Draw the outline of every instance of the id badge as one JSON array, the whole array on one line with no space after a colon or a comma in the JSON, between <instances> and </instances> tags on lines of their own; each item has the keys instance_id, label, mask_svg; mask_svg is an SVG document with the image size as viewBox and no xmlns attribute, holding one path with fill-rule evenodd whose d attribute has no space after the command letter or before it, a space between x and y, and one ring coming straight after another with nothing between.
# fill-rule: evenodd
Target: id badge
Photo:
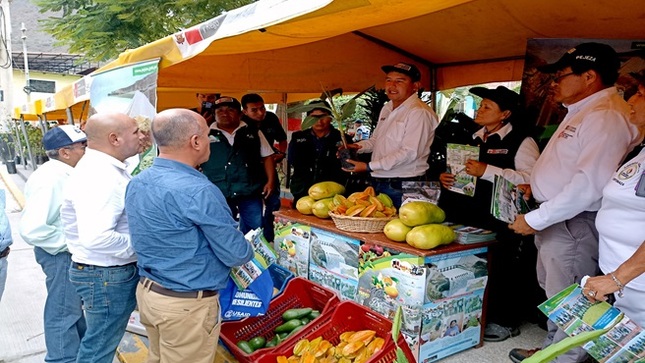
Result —
<instances>
[{"instance_id":1,"label":"id badge","mask_svg":"<svg viewBox=\"0 0 645 363\"><path fill-rule=\"evenodd\" d=\"M643 197L645 197L645 170L641 175L641 176L636 186L635 191L636 196Z\"/></svg>"}]
</instances>

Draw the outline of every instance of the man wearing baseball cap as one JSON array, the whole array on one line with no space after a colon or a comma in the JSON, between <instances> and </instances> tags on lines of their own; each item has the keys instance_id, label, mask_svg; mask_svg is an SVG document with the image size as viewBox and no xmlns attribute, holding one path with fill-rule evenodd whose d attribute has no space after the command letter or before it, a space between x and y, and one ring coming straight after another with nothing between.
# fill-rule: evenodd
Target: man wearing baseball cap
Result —
<instances>
[{"instance_id":1,"label":"man wearing baseball cap","mask_svg":"<svg viewBox=\"0 0 645 363\"><path fill-rule=\"evenodd\" d=\"M263 198L268 198L274 188L275 163L272 156L274 152L261 131L255 127L251 127L241 120L242 114L241 104L237 99L227 96L222 96L214 102L215 121L211 126L211 130L209 134L211 154L208 161L200 166L205 176L219 188L225 197L234 218L239 214L240 230L245 234L249 231L262 226Z\"/></svg>"},{"instance_id":2,"label":"man wearing baseball cap","mask_svg":"<svg viewBox=\"0 0 645 363\"><path fill-rule=\"evenodd\" d=\"M20 221L20 234L25 241L34 247L35 257L46 276L47 296L44 311L44 331L47 353L45 358L46 362L68 362L76 360L80 342L85 332L86 324L82 309L82 301L69 279L69 268L71 261L60 216L60 208L63 202L62 191L70 173L84 154L87 140L84 132L72 125L63 125L51 129L43 136L43 142L49 161L40 166L28 179L24 191L26 202Z\"/></svg>"},{"instance_id":3,"label":"man wearing baseball cap","mask_svg":"<svg viewBox=\"0 0 645 363\"><path fill-rule=\"evenodd\" d=\"M573 283L579 283L584 275L594 276L598 274L598 233L595 226L595 218L600 205L602 190L626 154L638 141L638 130L628 122L629 107L613 86L618 77L620 61L614 49L603 43L583 43L571 49L556 62L539 68L543 72L553 74L551 85L551 95L554 101L562 104L569 111L534 166L530 183L533 196L540 205L538 209L517 217L510 226L517 234L535 234L535 243L538 250L537 274L539 283L549 298ZM553 362L583 362L587 358L583 348L575 348L557 357ZM568 335L548 320L548 334L543 347L563 340ZM535 350L513 349L510 353L511 360L518 363L533 354Z\"/></svg>"},{"instance_id":4,"label":"man wearing baseball cap","mask_svg":"<svg viewBox=\"0 0 645 363\"><path fill-rule=\"evenodd\" d=\"M420 87L421 73L415 65L402 62L396 64L381 67L386 74L385 85L385 91L390 101L383 107L379 116L379 120L371 138L347 146L355 150L359 153L372 153L371 161L368 163L351 160L347 161L354 165L354 169L343 169L347 171L360 172L367 171L371 173L375 190L389 195L398 209L402 198L402 181L423 180L429 167L427 160L430 153L430 147L434 139L434 132L439 122L437 115L426 103L419 99L417 93Z\"/></svg>"}]
</instances>

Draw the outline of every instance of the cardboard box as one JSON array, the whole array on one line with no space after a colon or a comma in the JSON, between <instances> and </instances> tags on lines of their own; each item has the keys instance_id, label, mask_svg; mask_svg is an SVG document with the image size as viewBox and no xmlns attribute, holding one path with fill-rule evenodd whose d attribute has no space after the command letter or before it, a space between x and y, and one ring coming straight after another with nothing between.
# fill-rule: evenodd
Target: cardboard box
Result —
<instances>
[{"instance_id":1,"label":"cardboard box","mask_svg":"<svg viewBox=\"0 0 645 363\"><path fill-rule=\"evenodd\" d=\"M310 226L277 217L275 220L275 227L274 249L277 254L277 263L292 272L294 276L308 278L309 274L309 250L311 230Z\"/></svg>"},{"instance_id":2,"label":"cardboard box","mask_svg":"<svg viewBox=\"0 0 645 363\"><path fill-rule=\"evenodd\" d=\"M394 249L367 243L363 243L360 248L359 263L359 287L357 301L375 311L391 319L393 318L398 306L402 307L404 323L401 328L402 332L409 335L419 335L421 327L421 311L425 298L426 273L423 263L423 257L413 255Z\"/></svg>"},{"instance_id":3,"label":"cardboard box","mask_svg":"<svg viewBox=\"0 0 645 363\"><path fill-rule=\"evenodd\" d=\"M358 260L359 240L343 235L316 228L311 228L309 276L310 280L335 291L344 299L355 300L358 288Z\"/></svg>"}]
</instances>

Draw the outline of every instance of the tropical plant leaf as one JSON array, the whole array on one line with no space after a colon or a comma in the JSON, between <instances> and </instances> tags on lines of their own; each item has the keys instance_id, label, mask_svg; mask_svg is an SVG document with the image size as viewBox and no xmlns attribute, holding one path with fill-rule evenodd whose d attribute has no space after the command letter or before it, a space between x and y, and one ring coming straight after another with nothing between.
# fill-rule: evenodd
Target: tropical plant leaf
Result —
<instances>
[{"instance_id":1,"label":"tropical plant leaf","mask_svg":"<svg viewBox=\"0 0 645 363\"><path fill-rule=\"evenodd\" d=\"M396 363L409 363L409 362L403 351L400 347L397 346L396 355Z\"/></svg>"},{"instance_id":2,"label":"tropical plant leaf","mask_svg":"<svg viewBox=\"0 0 645 363\"><path fill-rule=\"evenodd\" d=\"M304 120L302 121L301 126L301 130L305 130L313 126L320 118L320 117L309 115L311 116L306 116Z\"/></svg>"},{"instance_id":3,"label":"tropical plant leaf","mask_svg":"<svg viewBox=\"0 0 645 363\"><path fill-rule=\"evenodd\" d=\"M398 306L393 319L392 328L392 337L395 342L397 341L402 323L402 310L401 306Z\"/></svg>"},{"instance_id":4,"label":"tropical plant leaf","mask_svg":"<svg viewBox=\"0 0 645 363\"><path fill-rule=\"evenodd\" d=\"M347 102L342 106L341 119L339 122L348 118L353 115L356 109L357 103L355 99L351 99L351 100Z\"/></svg>"}]
</instances>

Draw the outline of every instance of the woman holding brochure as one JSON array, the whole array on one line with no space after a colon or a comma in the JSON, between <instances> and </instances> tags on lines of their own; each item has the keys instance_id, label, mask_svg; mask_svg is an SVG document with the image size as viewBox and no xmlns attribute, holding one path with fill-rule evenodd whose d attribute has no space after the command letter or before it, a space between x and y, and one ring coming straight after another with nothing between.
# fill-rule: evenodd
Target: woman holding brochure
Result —
<instances>
[{"instance_id":1,"label":"woman holding brochure","mask_svg":"<svg viewBox=\"0 0 645 363\"><path fill-rule=\"evenodd\" d=\"M639 325L645 327L645 247L645 153L643 146L645 142L641 142L627 157L603 190L602 205L597 215L596 224L599 234L599 265L605 276L589 277L583 287L583 292L590 301L605 301L612 293L615 298L614 306L618 308ZM639 82L637 93L627 101L631 108L630 121L639 128L641 136L645 136L645 71L630 74Z\"/></svg>"},{"instance_id":2,"label":"woman holding brochure","mask_svg":"<svg viewBox=\"0 0 645 363\"><path fill-rule=\"evenodd\" d=\"M520 334L518 327L522 319L516 308L519 287L530 286L530 278L524 277L517 259L519 247L522 238L508 230L506 222L502 222L491 215L491 201L493 193L493 183L496 175L502 176L515 185L529 182L531 170L540 153L536 143L529 135L530 128L526 125L517 124L523 121L518 117L519 105L519 94L501 85L494 89L475 87L470 89L470 93L480 96L482 100L474 121L482 127L472 137L470 145L479 147L479 160L467 160L464 172L480 179L476 181L474 196L468 196L448 189L455 183L455 171L440 174L440 179L443 189L440 196L439 205L446 213L446 221L488 229L496 232L498 243L490 248L495 262L491 266L489 280L488 309L484 340L492 342L501 341ZM526 294L534 293L527 289Z\"/></svg>"}]
</instances>

